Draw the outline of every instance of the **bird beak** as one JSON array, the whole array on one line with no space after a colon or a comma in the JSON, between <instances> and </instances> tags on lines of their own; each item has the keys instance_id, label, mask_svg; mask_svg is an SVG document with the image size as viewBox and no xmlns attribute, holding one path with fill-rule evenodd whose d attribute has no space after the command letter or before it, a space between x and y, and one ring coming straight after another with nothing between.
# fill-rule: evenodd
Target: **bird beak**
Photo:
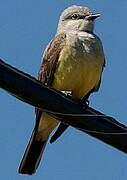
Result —
<instances>
[{"instance_id":1,"label":"bird beak","mask_svg":"<svg viewBox=\"0 0 127 180\"><path fill-rule=\"evenodd\" d=\"M87 20L92 20L93 22L96 18L100 17L100 14L91 14L87 16L86 17Z\"/></svg>"}]
</instances>

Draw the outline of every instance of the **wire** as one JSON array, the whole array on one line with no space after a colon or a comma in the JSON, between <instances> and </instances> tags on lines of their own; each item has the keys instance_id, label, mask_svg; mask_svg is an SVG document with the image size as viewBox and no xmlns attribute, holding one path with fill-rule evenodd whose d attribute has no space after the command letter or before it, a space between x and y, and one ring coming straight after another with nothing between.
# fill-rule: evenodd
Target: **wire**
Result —
<instances>
[{"instance_id":1,"label":"wire","mask_svg":"<svg viewBox=\"0 0 127 180\"><path fill-rule=\"evenodd\" d=\"M108 118L112 119L111 121L108 119L107 118L108 121L113 123L113 124L125 129L125 132L108 132L108 131L106 132L93 130L77 128L87 133L91 133L105 135L116 135L114 136L119 135L126 135L127 133L127 128L122 127L124 126L119 126L121 125L114 122L115 120L113 121L113 118L110 116L105 115L101 114L103 115L99 114L100 115L94 114L67 114L63 113L55 112L49 110L43 109L44 112L54 115L59 116L59 115L62 116L68 116L77 117L75 116L80 117L101 117Z\"/></svg>"},{"instance_id":2,"label":"wire","mask_svg":"<svg viewBox=\"0 0 127 180\"><path fill-rule=\"evenodd\" d=\"M85 132L97 134L106 135L116 135L114 136L119 135L126 135L127 133L127 132L107 132L97 131L84 129L82 130Z\"/></svg>"}]
</instances>

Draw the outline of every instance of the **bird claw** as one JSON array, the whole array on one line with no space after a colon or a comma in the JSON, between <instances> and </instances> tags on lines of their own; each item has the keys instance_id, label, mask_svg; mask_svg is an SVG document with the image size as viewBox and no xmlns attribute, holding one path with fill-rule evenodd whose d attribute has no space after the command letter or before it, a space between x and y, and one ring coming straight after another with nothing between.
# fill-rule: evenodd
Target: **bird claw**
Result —
<instances>
[{"instance_id":1,"label":"bird claw","mask_svg":"<svg viewBox=\"0 0 127 180\"><path fill-rule=\"evenodd\" d=\"M72 91L60 91L67 96L72 97Z\"/></svg>"}]
</instances>

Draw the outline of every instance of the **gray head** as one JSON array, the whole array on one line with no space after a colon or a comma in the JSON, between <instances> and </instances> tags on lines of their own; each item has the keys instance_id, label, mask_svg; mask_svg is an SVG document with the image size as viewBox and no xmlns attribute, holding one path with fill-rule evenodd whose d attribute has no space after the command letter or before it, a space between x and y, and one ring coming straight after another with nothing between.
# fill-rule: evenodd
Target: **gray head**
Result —
<instances>
[{"instance_id":1,"label":"gray head","mask_svg":"<svg viewBox=\"0 0 127 180\"><path fill-rule=\"evenodd\" d=\"M94 26L94 21L98 16L99 18L100 14L93 14L89 8L88 7L80 6L72 5L74 6L69 7L63 11L60 17L59 23L58 26L57 33L72 31L80 31L93 32Z\"/></svg>"}]
</instances>

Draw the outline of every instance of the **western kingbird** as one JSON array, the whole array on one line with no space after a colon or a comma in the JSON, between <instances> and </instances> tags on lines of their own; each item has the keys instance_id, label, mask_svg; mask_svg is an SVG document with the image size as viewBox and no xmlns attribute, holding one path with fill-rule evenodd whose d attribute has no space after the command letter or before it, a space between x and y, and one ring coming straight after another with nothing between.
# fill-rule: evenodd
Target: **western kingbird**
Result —
<instances>
[{"instance_id":1,"label":"western kingbird","mask_svg":"<svg viewBox=\"0 0 127 180\"><path fill-rule=\"evenodd\" d=\"M101 15L92 13L90 9L87 7L73 5L64 10L60 17L57 32L53 40L49 44L46 49L42 58L42 61L39 73L39 80L51 87L59 91L71 92L71 96L74 101L81 101L85 98L86 101L90 94L98 90L100 85L102 72L104 67L105 61L102 44L99 38L93 33L94 25L94 20ZM32 175L36 170L38 166L40 161L50 134L54 128L58 125L58 121L46 113L39 109L36 109L36 123L29 143L27 147L19 168L19 173Z\"/></svg>"}]
</instances>

